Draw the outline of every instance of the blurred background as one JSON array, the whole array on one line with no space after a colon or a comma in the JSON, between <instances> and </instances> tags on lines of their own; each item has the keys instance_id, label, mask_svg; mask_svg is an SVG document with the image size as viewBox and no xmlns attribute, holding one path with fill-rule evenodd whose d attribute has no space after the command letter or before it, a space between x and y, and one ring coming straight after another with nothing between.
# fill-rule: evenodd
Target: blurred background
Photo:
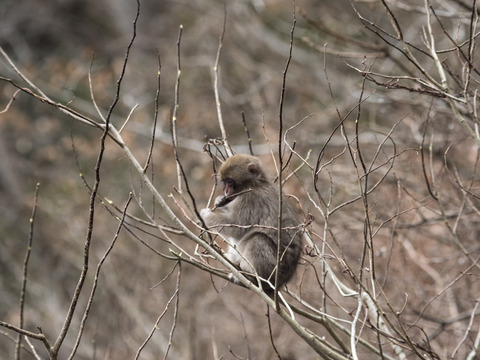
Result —
<instances>
[{"instance_id":1,"label":"blurred background","mask_svg":"<svg viewBox=\"0 0 480 360\"><path fill-rule=\"evenodd\" d=\"M356 141L356 117L364 161L371 166L370 184L384 180L369 196L369 215L374 231L377 279L386 296L378 301L402 312L402 322L419 347L442 358L450 355L463 337L479 295L478 269L470 266L478 254L478 144L454 116L446 100L414 80L426 75L400 53L401 43L383 33L390 45L363 24L356 11L395 35L386 9L377 1L329 1L297 0L293 53L287 76L283 118L288 142L315 167L317 158L323 166L316 184L325 199L331 195L332 209L359 195L358 173L344 144ZM198 207L205 207L213 185L213 162L203 148L207 140L220 138L214 92L214 66L225 17L226 25L219 65L219 93L229 142L237 152L248 153L248 139L242 119L243 113L254 151L274 174L275 168L269 149L278 150L279 104L293 20L292 2L276 0L236 0L225 3L213 0L173 1L142 0L136 33L117 106L112 115L112 123L119 128L132 113L121 135L144 163L150 146L156 94L159 87L156 142L153 154L153 182L165 197L176 191L177 179L170 127L177 74L177 43L182 25L180 44L181 72L177 126L180 157ZM40 183L25 308L25 328L35 331L38 325L50 339L58 336L81 269L89 210L89 191L79 174L92 186L101 132L70 119L52 107L20 92L6 112L0 113L0 319L18 325L20 289L35 188ZM271 344L265 305L251 293L183 263L177 313L169 302L176 289L176 263L158 255L139 240L166 254L169 246L161 238L137 231L136 236L123 231L104 267L77 359L132 359L164 310L168 309L139 358L162 359L168 347L171 359L267 359L278 358ZM106 114L115 97L117 83L132 34L137 5L133 0L0 0L0 45L24 74L53 99L98 119L91 92L102 114ZM329 238L322 236L325 220L315 207L315 178L306 165L286 183L286 191L299 197L305 213L314 217L311 229L319 246L324 239L355 270L360 269L364 241L365 207L359 200L342 207L329 218ZM465 85L467 67L455 44L466 44L472 5L455 0L431 2L440 20L433 26L454 95L478 97L478 71L469 69L473 81ZM143 188L122 151L109 141L102 170L101 195L122 208L132 188L153 212L152 198ZM388 2L424 70L439 79L435 65L425 50L425 8L404 0ZM282 359L316 359L317 355L284 323L272 314L272 335ZM99 204L96 212L90 266L95 268L117 230L117 221ZM291 287L320 308L323 294L306 257ZM333 290L326 313L345 317L357 307L355 299L344 299ZM0 358L13 358L16 336L0 328ZM16 89L6 81L0 81L0 111L5 110ZM464 357L474 345L478 328L473 326L457 354ZM347 283L355 287L341 261L332 256L332 265ZM319 335L328 337L324 327L304 318L303 324ZM62 359L69 354L77 335L73 330L60 353ZM0 59L0 76L17 79L4 58ZM76 329L90 291L84 291L73 325ZM473 129L478 119L468 116L478 110L474 107L461 109ZM389 76L365 82L360 70ZM422 168L421 144L426 150L427 175ZM288 173L303 163L294 155ZM195 246L180 237L177 242L191 251ZM156 209L155 217L168 224L165 214ZM132 213L142 218L140 206L131 206ZM88 290L94 278L91 272L87 278ZM27 350L21 358L34 358ZM36 344L43 359L47 354Z\"/></svg>"}]
</instances>

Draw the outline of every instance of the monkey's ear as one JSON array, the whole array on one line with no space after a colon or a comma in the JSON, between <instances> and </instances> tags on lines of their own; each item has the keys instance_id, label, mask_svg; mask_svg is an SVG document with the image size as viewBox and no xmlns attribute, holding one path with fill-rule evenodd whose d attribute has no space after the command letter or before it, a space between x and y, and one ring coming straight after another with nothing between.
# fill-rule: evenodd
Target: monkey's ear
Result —
<instances>
[{"instance_id":1,"label":"monkey's ear","mask_svg":"<svg viewBox=\"0 0 480 360\"><path fill-rule=\"evenodd\" d=\"M257 165L255 163L251 163L249 164L248 164L247 168L250 174L256 177L259 175L259 171Z\"/></svg>"}]
</instances>

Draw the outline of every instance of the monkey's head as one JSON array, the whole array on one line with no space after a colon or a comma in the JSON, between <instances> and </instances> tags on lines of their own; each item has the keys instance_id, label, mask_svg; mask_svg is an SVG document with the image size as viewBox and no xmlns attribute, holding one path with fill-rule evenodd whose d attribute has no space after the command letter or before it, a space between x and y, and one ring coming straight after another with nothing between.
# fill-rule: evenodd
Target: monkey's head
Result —
<instances>
[{"instance_id":1,"label":"monkey's head","mask_svg":"<svg viewBox=\"0 0 480 360\"><path fill-rule=\"evenodd\" d=\"M229 196L229 199L233 200L232 195L250 189L255 189L263 185L268 183L268 180L259 159L253 156L241 154L237 154L227 159L222 165L219 170L218 176L225 186L225 196Z\"/></svg>"}]
</instances>

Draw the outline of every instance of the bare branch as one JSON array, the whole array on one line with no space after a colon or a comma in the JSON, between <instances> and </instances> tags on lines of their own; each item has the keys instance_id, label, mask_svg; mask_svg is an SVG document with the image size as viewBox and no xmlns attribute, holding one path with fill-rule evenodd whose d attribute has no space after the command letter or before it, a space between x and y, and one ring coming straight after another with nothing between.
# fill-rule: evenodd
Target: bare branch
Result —
<instances>
[{"instance_id":1,"label":"bare branch","mask_svg":"<svg viewBox=\"0 0 480 360\"><path fill-rule=\"evenodd\" d=\"M27 249L25 256L23 267L23 278L21 292L19 302L19 328L24 328L24 310L26 290L27 285L28 273L28 266L33 243L34 227L35 217L37 208L38 194L40 185L38 182L35 189L34 197L34 201L31 216L29 220L30 224L30 230L28 242ZM21 357L22 338L22 334L18 333L16 344L15 353L15 359L19 360Z\"/></svg>"},{"instance_id":2,"label":"bare branch","mask_svg":"<svg viewBox=\"0 0 480 360\"><path fill-rule=\"evenodd\" d=\"M223 46L223 41L225 33L226 28L227 12L227 2L224 2L224 19L223 26L221 34L219 38L219 43L215 63L213 70L214 74L214 86L215 100L217 112L217 117L223 140L226 153L230 157L234 154L228 140L228 136L226 132L222 113L221 106L219 91L219 62L221 53Z\"/></svg>"}]
</instances>

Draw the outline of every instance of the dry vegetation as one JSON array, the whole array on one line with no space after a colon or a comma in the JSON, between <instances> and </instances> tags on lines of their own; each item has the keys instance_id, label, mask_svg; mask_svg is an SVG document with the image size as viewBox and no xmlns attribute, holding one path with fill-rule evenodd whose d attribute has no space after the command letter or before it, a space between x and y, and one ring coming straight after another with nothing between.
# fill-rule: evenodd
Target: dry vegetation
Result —
<instances>
[{"instance_id":1,"label":"dry vegetation","mask_svg":"<svg viewBox=\"0 0 480 360\"><path fill-rule=\"evenodd\" d=\"M457 0L407 1L331 1L297 0L295 4L277 0L228 1L226 6L214 0L176 1L60 1L4 0L0 9L0 238L0 357L21 359L319 359L478 359L480 346L479 309L480 292L479 107L478 4L474 1ZM281 173L285 192L294 195L311 241L306 241L300 269L277 304L246 282L247 290L224 280L231 268L218 251L222 243L213 244L196 217L216 189L212 176L228 145L241 154L253 150L277 176L280 159L285 166Z\"/></svg>"}]
</instances>

